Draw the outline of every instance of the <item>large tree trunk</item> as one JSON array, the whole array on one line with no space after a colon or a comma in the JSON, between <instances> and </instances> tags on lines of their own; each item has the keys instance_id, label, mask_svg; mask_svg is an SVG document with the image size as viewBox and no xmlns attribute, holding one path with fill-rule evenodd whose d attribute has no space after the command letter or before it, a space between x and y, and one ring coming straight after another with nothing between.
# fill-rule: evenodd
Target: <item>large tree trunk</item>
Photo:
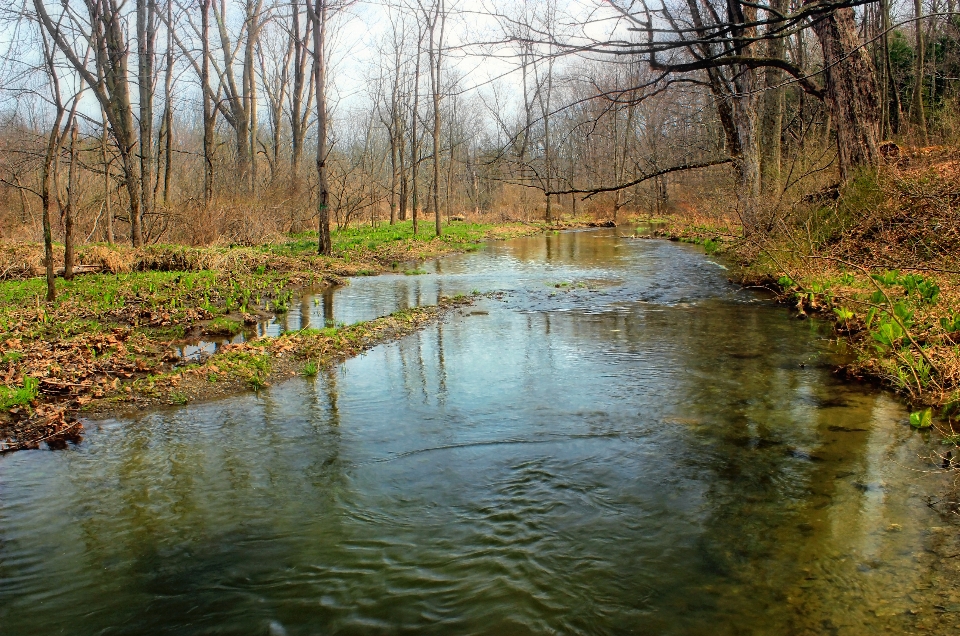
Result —
<instances>
[{"instance_id":1,"label":"large tree trunk","mask_svg":"<svg viewBox=\"0 0 960 636\"><path fill-rule=\"evenodd\" d=\"M765 89L762 99L761 134L760 138L761 164L761 185L763 193L772 194L780 189L781 165L781 140L784 105L784 89L780 85L783 81L784 71L769 65L764 71ZM783 60L785 49L785 40L781 37L776 37L767 41L767 57ZM774 0L770 3L773 11L783 14L787 9L786 0Z\"/></svg>"},{"instance_id":2,"label":"large tree trunk","mask_svg":"<svg viewBox=\"0 0 960 636\"><path fill-rule=\"evenodd\" d=\"M878 150L880 114L873 62L857 33L853 9L840 8L813 22L813 28L822 47L826 80L826 105L836 132L841 179L849 179L858 167L874 165L880 160Z\"/></svg>"},{"instance_id":3,"label":"large tree trunk","mask_svg":"<svg viewBox=\"0 0 960 636\"><path fill-rule=\"evenodd\" d=\"M760 159L758 97L755 91L755 71L744 69L735 81L738 94L731 97L733 118L739 140L739 152L733 163L737 179L737 191L738 203L745 229L750 230L756 229L759 211L758 207L761 188L761 170Z\"/></svg>"},{"instance_id":4,"label":"large tree trunk","mask_svg":"<svg viewBox=\"0 0 960 636\"><path fill-rule=\"evenodd\" d=\"M922 144L927 145L928 141L923 98L923 89L925 46L921 18L923 13L922 6L922 0L914 0L914 10L916 19L914 23L915 37L914 80L912 99L911 112L912 119L917 129L917 135Z\"/></svg>"}]
</instances>

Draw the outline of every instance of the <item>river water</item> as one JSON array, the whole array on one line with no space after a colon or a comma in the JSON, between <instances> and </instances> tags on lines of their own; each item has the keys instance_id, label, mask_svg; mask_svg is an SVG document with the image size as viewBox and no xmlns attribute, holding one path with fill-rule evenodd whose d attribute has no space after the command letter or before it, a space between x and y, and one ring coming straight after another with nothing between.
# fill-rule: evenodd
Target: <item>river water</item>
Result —
<instances>
[{"instance_id":1,"label":"river water","mask_svg":"<svg viewBox=\"0 0 960 636\"><path fill-rule=\"evenodd\" d=\"M274 329L363 320L455 293L502 291L400 342L382 345L313 379L294 378L256 394L142 414L134 420L88 422L85 441L62 452L26 451L0 457L0 634L801 634L954 633L960 626L960 608L938 564L937 543L955 530L926 503L945 478L924 457L935 442L909 428L906 409L888 394L839 381L830 370L837 355L822 324L796 319L761 295L730 284L724 268L691 246L623 237L605 230L518 239L423 265L425 275L361 278L329 294L304 298Z\"/></svg>"}]
</instances>

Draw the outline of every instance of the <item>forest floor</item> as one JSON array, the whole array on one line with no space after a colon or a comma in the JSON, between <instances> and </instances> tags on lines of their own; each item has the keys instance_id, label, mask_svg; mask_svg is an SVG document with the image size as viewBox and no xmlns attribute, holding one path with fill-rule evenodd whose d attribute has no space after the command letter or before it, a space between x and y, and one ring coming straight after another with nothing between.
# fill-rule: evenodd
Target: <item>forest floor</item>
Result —
<instances>
[{"instance_id":1,"label":"forest floor","mask_svg":"<svg viewBox=\"0 0 960 636\"><path fill-rule=\"evenodd\" d=\"M799 319L815 313L834 322L838 338L846 339L855 354L851 363L841 370L849 376L878 382L901 393L914 408L910 423L920 427L936 426L953 444L960 441L952 422L960 410L960 151L943 148L926 148L903 156L875 173L865 173L842 188L807 197L791 209L774 211L768 215L768 231L745 236L739 221L707 214L687 214L669 217L648 228L650 235L701 244L708 253L720 253L737 265L733 279L742 284L767 288L793 307Z\"/></svg>"},{"instance_id":2,"label":"forest floor","mask_svg":"<svg viewBox=\"0 0 960 636\"><path fill-rule=\"evenodd\" d=\"M0 451L60 445L81 435L80 413L110 414L162 404L177 404L264 386L272 380L298 373L312 376L320 367L356 354L376 344L402 336L442 317L446 312L473 301L470 297L444 298L435 306L414 308L364 323L303 330L274 338L252 338L243 343L225 345L203 361L186 363L177 347L211 337L229 338L242 332L250 337L253 324L286 311L296 289L342 285L346 276L370 275L416 267L416 262L446 254L477 250L483 241L535 234L554 227L523 223L492 225L449 223L440 239L433 236L432 225L423 224L414 238L410 222L390 226L346 228L333 233L334 256L316 256L316 233L295 234L275 243L251 247L219 247L151 246L138 249L100 244L80 246L76 258L82 272L69 281L57 278L57 301L45 303L46 280L42 277L42 245L0 244Z\"/></svg>"}]
</instances>

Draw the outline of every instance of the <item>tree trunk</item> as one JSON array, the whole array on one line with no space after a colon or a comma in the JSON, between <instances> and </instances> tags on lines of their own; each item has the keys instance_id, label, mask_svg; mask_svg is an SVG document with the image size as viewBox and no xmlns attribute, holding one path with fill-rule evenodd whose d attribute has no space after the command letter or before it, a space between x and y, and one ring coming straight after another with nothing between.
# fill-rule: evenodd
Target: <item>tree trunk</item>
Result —
<instances>
[{"instance_id":1,"label":"tree trunk","mask_svg":"<svg viewBox=\"0 0 960 636\"><path fill-rule=\"evenodd\" d=\"M58 108L56 117L49 136L46 152L41 171L41 193L45 264L45 268L47 288L46 298L47 302L53 302L56 298L52 233L51 210L55 202L55 197L52 191L53 180L53 173L56 155L59 153L60 127L63 115L62 109Z\"/></svg>"},{"instance_id":2,"label":"tree trunk","mask_svg":"<svg viewBox=\"0 0 960 636\"><path fill-rule=\"evenodd\" d=\"M923 89L925 46L921 19L922 15L922 0L914 0L914 11L916 19L914 23L915 37L914 81L911 108L911 117L916 128L920 142L925 146L929 144L927 134L923 98Z\"/></svg>"},{"instance_id":3,"label":"tree trunk","mask_svg":"<svg viewBox=\"0 0 960 636\"><path fill-rule=\"evenodd\" d=\"M318 254L330 256L332 253L332 246L330 230L329 191L326 165L327 145L327 115L325 75L325 49L327 18L327 7L326 0L317 0L312 14L314 48L313 55L317 126L317 150L316 163L318 178L318 198L317 202L318 220Z\"/></svg>"},{"instance_id":4,"label":"tree trunk","mask_svg":"<svg viewBox=\"0 0 960 636\"><path fill-rule=\"evenodd\" d=\"M165 205L169 206L170 188L170 182L172 170L172 139L173 111L172 100L174 53L172 9L172 0L167 1L167 20L168 28L165 85L165 104L164 121L166 129L165 146L163 201Z\"/></svg>"},{"instance_id":5,"label":"tree trunk","mask_svg":"<svg viewBox=\"0 0 960 636\"><path fill-rule=\"evenodd\" d=\"M210 88L210 74L209 19L210 8L212 0L200 0L201 8L202 51L201 72L201 81L203 97L203 147L204 169L204 186L203 199L205 207L209 206L212 200L213 192L213 170L215 111Z\"/></svg>"},{"instance_id":6,"label":"tree trunk","mask_svg":"<svg viewBox=\"0 0 960 636\"><path fill-rule=\"evenodd\" d=\"M109 245L115 244L114 220L112 206L112 183L110 171L112 163L108 156L108 125L105 112L101 111L103 123L103 128L101 142L102 159L104 174L104 204L106 219L106 239Z\"/></svg>"},{"instance_id":7,"label":"tree trunk","mask_svg":"<svg viewBox=\"0 0 960 636\"><path fill-rule=\"evenodd\" d=\"M764 70L765 89L762 100L761 133L760 137L761 185L762 192L769 194L777 193L780 187L781 173L781 137L785 95L784 90L780 85L783 80L784 73L775 67L769 66ZM767 41L767 55L772 58L783 59L785 50L785 39L776 37ZM771 8L782 15L788 9L785 0L772 0Z\"/></svg>"},{"instance_id":8,"label":"tree trunk","mask_svg":"<svg viewBox=\"0 0 960 636\"><path fill-rule=\"evenodd\" d=\"M411 180L412 196L412 215L413 237L416 238L418 227L418 184L419 154L418 133L419 83L421 64L421 57L422 31L418 39L414 79L414 95L412 112L411 133L411 168L412 176Z\"/></svg>"},{"instance_id":9,"label":"tree trunk","mask_svg":"<svg viewBox=\"0 0 960 636\"><path fill-rule=\"evenodd\" d=\"M390 139L391 180L390 203L390 225L395 225L397 220L397 208L398 186L399 180L398 171L399 167L396 136L395 132L391 132Z\"/></svg>"},{"instance_id":10,"label":"tree trunk","mask_svg":"<svg viewBox=\"0 0 960 636\"><path fill-rule=\"evenodd\" d=\"M141 205L140 216L144 218L153 217L155 198L153 186L154 179L153 123L155 41L156 37L156 7L155 0L136 0L137 24L138 75L139 93L139 121L140 145L139 149L140 169L140 187Z\"/></svg>"},{"instance_id":11,"label":"tree trunk","mask_svg":"<svg viewBox=\"0 0 960 636\"><path fill-rule=\"evenodd\" d=\"M64 280L73 280L75 259L74 242L74 229L77 206L78 171L79 167L78 149L78 131L76 121L71 125L70 158L68 178L67 201L65 208L64 223Z\"/></svg>"},{"instance_id":12,"label":"tree trunk","mask_svg":"<svg viewBox=\"0 0 960 636\"><path fill-rule=\"evenodd\" d=\"M429 58L431 66L431 87L433 106L433 171L432 198L435 217L435 232L438 237L442 234L441 211L439 197L440 167L441 150L440 146L441 130L441 88L442 52L445 18L444 0L436 0L436 10L430 25L430 37Z\"/></svg>"},{"instance_id":13,"label":"tree trunk","mask_svg":"<svg viewBox=\"0 0 960 636\"><path fill-rule=\"evenodd\" d=\"M851 178L858 167L878 164L879 119L880 115L873 62L857 34L853 8L839 8L812 24L821 46L825 65L827 109L836 131L841 179Z\"/></svg>"}]
</instances>

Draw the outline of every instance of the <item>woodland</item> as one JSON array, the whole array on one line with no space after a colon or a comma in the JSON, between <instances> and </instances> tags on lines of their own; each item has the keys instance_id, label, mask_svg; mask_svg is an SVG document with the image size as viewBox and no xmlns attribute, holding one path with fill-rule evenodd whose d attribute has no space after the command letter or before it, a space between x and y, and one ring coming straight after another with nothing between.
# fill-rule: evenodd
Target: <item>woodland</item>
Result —
<instances>
[{"instance_id":1,"label":"woodland","mask_svg":"<svg viewBox=\"0 0 960 636\"><path fill-rule=\"evenodd\" d=\"M254 311L282 311L296 285L382 270L427 255L474 249L478 240L586 225L629 225L640 219L666 221L662 234L726 253L742 266L741 280L771 288L800 313L825 313L862 353L849 372L880 379L922 405L960 405L956 260L960 230L957 215L960 54L960 18L953 0L876 1L616 0L288 0L26 0L0 8L0 279L3 285L3 405L14 421L38 419L28 405L47 394L76 407L122 389L84 355L77 338L150 326L169 341L226 316L239 326ZM132 383L170 366L159 348L125 372ZM182 281L177 271L212 277L199 287L167 296L156 290ZM51 341L75 361L49 366ZM59 409L42 421L63 423Z\"/></svg>"}]
</instances>

